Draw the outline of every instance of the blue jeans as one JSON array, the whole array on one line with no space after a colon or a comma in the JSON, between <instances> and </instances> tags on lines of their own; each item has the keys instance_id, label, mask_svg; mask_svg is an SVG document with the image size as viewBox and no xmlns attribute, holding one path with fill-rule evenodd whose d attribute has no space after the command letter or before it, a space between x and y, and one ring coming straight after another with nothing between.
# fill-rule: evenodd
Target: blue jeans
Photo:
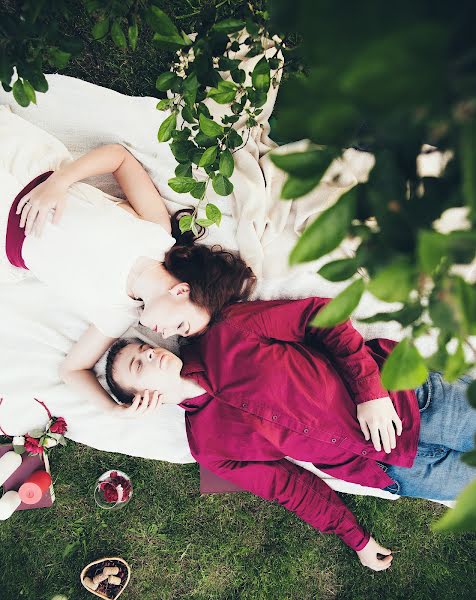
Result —
<instances>
[{"instance_id":1,"label":"blue jeans","mask_svg":"<svg viewBox=\"0 0 476 600\"><path fill-rule=\"evenodd\" d=\"M476 469L462 462L461 455L474 447L474 437L476 430L476 410L469 405L466 396L466 389L473 379L465 375L451 384L443 380L440 373L431 372L426 382L415 390L420 411L421 425L417 452L413 466L410 468L387 465L382 466L396 484L385 489L401 495L438 500L453 500L462 490L469 483L476 477Z\"/></svg>"}]
</instances>

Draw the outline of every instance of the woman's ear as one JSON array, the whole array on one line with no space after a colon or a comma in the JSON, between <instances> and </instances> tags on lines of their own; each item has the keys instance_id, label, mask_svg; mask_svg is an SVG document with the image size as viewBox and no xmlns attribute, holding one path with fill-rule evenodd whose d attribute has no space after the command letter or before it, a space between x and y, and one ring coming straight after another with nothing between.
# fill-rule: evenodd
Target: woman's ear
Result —
<instances>
[{"instance_id":1,"label":"woman's ear","mask_svg":"<svg viewBox=\"0 0 476 600\"><path fill-rule=\"evenodd\" d=\"M169 289L169 293L172 295L177 296L184 295L184 294L188 296L190 292L190 288L189 284L185 282L175 284L172 288Z\"/></svg>"}]
</instances>

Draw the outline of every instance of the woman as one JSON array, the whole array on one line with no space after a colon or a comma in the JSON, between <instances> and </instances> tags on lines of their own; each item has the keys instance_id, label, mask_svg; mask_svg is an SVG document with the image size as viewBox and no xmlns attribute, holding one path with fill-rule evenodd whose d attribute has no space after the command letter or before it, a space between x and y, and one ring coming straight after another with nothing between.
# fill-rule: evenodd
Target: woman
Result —
<instances>
[{"instance_id":1,"label":"woman","mask_svg":"<svg viewBox=\"0 0 476 600\"><path fill-rule=\"evenodd\" d=\"M64 361L61 371L61 378L82 394L90 394L106 408L110 410L110 398L97 381L92 369L111 343L137 321L166 337L173 335L191 336L202 333L227 303L247 299L253 287L255 277L241 260L226 252L201 246L174 246L175 238L171 236L171 224L163 199L142 166L125 148L116 144L99 147L73 162L65 147L53 137L0 106L0 180L3 198L0 203L0 234L4 235L5 245L0 258L3 273L7 266L16 275L30 273L54 289L71 306L91 323ZM112 172L129 202L123 203L111 202L103 192L79 181L85 178Z\"/></svg>"}]
</instances>

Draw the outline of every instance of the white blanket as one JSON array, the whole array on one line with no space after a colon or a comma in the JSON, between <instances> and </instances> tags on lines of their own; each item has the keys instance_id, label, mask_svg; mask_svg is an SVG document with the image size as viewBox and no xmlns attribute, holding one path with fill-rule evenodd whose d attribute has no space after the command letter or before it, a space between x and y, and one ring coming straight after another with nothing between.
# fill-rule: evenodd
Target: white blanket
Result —
<instances>
[{"instance_id":1,"label":"white blanket","mask_svg":"<svg viewBox=\"0 0 476 600\"><path fill-rule=\"evenodd\" d=\"M65 416L69 424L68 437L99 449L174 462L191 462L184 427L182 410L176 407L162 407L154 417L136 421L127 421L103 415L85 398L79 398L58 380L58 364L87 325L63 307L38 281L26 280L18 284L0 286L1 341L0 356L0 396L5 397L0 407L0 424L8 434L21 433L45 420L43 408L31 399L36 397L46 402L53 414ZM315 263L289 270L287 266L288 253L308 219L324 209L344 191L366 177L373 160L370 155L348 150L344 159L333 164L324 182L306 198L294 203L277 201L284 177L272 164L265 153L274 146L267 136L267 121L274 104L275 94L272 94L260 118L263 126L255 128L247 145L235 155L234 195L226 199L210 195L209 199L220 206L224 215L221 227L212 229L205 243L220 243L229 249L237 249L261 277L256 296L263 299L304 297L309 295L334 296L349 283L332 284L314 274L319 266L337 256L346 255L350 250L344 247ZM157 144L156 132L167 113L156 111L154 98L134 98L79 80L59 75L49 75L49 92L39 97L37 105L22 109L1 89L0 103L9 103L14 112L48 131L64 143L74 158L101 144L118 142L124 144L146 167L166 201L170 212L196 202L190 196L175 194L166 184L173 175L176 164L167 144ZM364 338L383 337L400 339L403 333L397 323L366 325L355 323ZM361 317L392 308L366 293L357 315ZM336 489L356 493L367 493L390 497L384 492L323 477ZM90 181L113 196L121 196L113 177L107 176ZM426 355L434 349L434 340L430 337L419 341ZM280 152L293 151L303 143L281 148ZM341 173L336 183L327 182L335 172ZM145 329L138 332L145 339Z\"/></svg>"}]
</instances>

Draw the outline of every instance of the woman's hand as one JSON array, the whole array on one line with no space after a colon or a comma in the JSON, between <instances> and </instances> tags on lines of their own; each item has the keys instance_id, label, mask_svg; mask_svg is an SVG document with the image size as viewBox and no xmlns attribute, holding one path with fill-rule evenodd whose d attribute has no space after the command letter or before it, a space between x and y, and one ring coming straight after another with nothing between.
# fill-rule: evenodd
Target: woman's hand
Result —
<instances>
[{"instance_id":1,"label":"woman's hand","mask_svg":"<svg viewBox=\"0 0 476 600\"><path fill-rule=\"evenodd\" d=\"M48 179L40 184L22 198L17 207L16 214L21 214L20 223L20 227L25 228L25 235L33 233L39 237L42 233L50 210L54 210L53 224L57 224L60 220L64 210L68 185L58 172L51 175Z\"/></svg>"},{"instance_id":2,"label":"woman's hand","mask_svg":"<svg viewBox=\"0 0 476 600\"><path fill-rule=\"evenodd\" d=\"M145 390L143 395L139 394L136 394L131 405L124 406L126 405L117 405L114 409L122 418L134 418L141 417L145 415L149 415L157 409L162 403L162 395L157 391L149 392L149 390Z\"/></svg>"},{"instance_id":3,"label":"woman's hand","mask_svg":"<svg viewBox=\"0 0 476 600\"><path fill-rule=\"evenodd\" d=\"M361 563L365 566L375 571L380 571L389 568L393 560L392 551L381 546L374 538L370 537L370 538L366 546L361 550L356 552ZM379 558L378 555L382 555L382 558Z\"/></svg>"},{"instance_id":4,"label":"woman's hand","mask_svg":"<svg viewBox=\"0 0 476 600\"><path fill-rule=\"evenodd\" d=\"M379 451L383 448L388 455L396 446L396 435L400 436L402 432L402 423L394 407L392 400L388 397L384 397L362 403L357 406L357 418L364 436L367 441L371 439L374 446L375 450Z\"/></svg>"}]
</instances>

